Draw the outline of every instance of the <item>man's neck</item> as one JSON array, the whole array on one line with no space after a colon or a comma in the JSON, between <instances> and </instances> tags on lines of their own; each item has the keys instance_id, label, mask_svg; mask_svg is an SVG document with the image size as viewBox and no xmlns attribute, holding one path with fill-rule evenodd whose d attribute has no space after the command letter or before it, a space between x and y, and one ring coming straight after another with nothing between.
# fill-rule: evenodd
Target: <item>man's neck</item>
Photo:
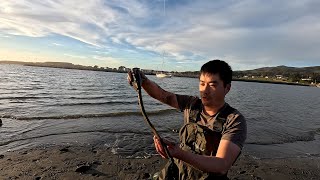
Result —
<instances>
[{"instance_id":1,"label":"man's neck","mask_svg":"<svg viewBox=\"0 0 320 180\"><path fill-rule=\"evenodd\" d=\"M212 116L219 112L219 111L225 104L225 102L224 102L220 104L215 106L205 106L203 107L204 113L205 113L210 116Z\"/></svg>"}]
</instances>

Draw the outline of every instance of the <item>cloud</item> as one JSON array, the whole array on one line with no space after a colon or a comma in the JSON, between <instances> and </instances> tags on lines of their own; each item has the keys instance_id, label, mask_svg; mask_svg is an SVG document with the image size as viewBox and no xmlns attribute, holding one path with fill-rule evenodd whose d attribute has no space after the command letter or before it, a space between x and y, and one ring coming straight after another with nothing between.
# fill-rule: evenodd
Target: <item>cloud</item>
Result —
<instances>
[{"instance_id":1,"label":"cloud","mask_svg":"<svg viewBox=\"0 0 320 180\"><path fill-rule=\"evenodd\" d=\"M88 56L83 56L71 54L64 54L65 56L78 59L86 59L87 57Z\"/></svg>"},{"instance_id":2,"label":"cloud","mask_svg":"<svg viewBox=\"0 0 320 180\"><path fill-rule=\"evenodd\" d=\"M52 43L53 45L58 46L64 46L64 45L57 43Z\"/></svg>"},{"instance_id":3,"label":"cloud","mask_svg":"<svg viewBox=\"0 0 320 180\"><path fill-rule=\"evenodd\" d=\"M9 37L11 36L7 35L0 34L0 37L7 38L11 38Z\"/></svg>"},{"instance_id":4,"label":"cloud","mask_svg":"<svg viewBox=\"0 0 320 180\"><path fill-rule=\"evenodd\" d=\"M114 67L122 65L122 63L121 65L122 61L118 59L112 57L106 56L99 56L95 55L91 57L93 58L93 59L101 61L102 64L108 64L110 66L114 66Z\"/></svg>"},{"instance_id":5,"label":"cloud","mask_svg":"<svg viewBox=\"0 0 320 180\"><path fill-rule=\"evenodd\" d=\"M64 1L53 1L45 0L40 2L30 1L1 1L0 6L4 8L0 12L0 30L9 34L20 35L35 37L39 37L46 36L50 34L58 34L76 39L78 40L92 45L99 46L99 39L104 35L108 34L108 30L107 26L115 21L116 21L114 10L107 6L103 6L103 1L95 0L89 0L88 3L80 3L76 0Z\"/></svg>"}]
</instances>

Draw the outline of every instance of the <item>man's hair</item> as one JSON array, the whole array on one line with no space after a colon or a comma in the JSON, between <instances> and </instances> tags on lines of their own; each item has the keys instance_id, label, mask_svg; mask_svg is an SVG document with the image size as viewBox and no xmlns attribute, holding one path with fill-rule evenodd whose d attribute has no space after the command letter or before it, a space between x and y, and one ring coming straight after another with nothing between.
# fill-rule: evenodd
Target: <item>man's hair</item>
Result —
<instances>
[{"instance_id":1,"label":"man's hair","mask_svg":"<svg viewBox=\"0 0 320 180\"><path fill-rule=\"evenodd\" d=\"M227 84L231 84L232 78L232 70L228 63L227 63L224 61L216 59L217 60L212 60L206 63L202 66L200 71L200 75L203 74L210 74L212 75L216 74L220 74L219 75L224 84L225 87Z\"/></svg>"}]
</instances>

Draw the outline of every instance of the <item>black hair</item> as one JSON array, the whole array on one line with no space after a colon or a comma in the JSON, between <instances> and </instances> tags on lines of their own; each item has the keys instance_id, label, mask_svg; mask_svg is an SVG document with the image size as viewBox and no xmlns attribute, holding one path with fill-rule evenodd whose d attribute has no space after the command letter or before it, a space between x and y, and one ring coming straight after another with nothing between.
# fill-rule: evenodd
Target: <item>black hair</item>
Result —
<instances>
[{"instance_id":1,"label":"black hair","mask_svg":"<svg viewBox=\"0 0 320 180\"><path fill-rule=\"evenodd\" d=\"M216 59L217 60L212 60L206 63L202 66L200 71L200 75L203 74L210 74L214 75L215 74L219 74L220 77L224 84L225 87L227 84L231 84L232 78L232 70L229 64L224 61Z\"/></svg>"}]
</instances>

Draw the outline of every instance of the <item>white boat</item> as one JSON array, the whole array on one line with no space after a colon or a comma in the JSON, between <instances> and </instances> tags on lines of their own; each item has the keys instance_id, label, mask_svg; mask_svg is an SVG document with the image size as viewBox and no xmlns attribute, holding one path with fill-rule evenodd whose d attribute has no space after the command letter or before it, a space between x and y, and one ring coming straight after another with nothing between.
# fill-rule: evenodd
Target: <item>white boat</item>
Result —
<instances>
[{"instance_id":1,"label":"white boat","mask_svg":"<svg viewBox=\"0 0 320 180\"><path fill-rule=\"evenodd\" d=\"M159 72L161 73L156 73L156 77L161 78L170 78L173 76L171 74L167 73Z\"/></svg>"},{"instance_id":2,"label":"white boat","mask_svg":"<svg viewBox=\"0 0 320 180\"><path fill-rule=\"evenodd\" d=\"M172 76L172 74L170 73L165 72L161 71L159 71L156 73L156 77L161 78L171 78ZM161 67L163 70L164 67L165 53L164 51L163 54L163 59Z\"/></svg>"}]
</instances>

